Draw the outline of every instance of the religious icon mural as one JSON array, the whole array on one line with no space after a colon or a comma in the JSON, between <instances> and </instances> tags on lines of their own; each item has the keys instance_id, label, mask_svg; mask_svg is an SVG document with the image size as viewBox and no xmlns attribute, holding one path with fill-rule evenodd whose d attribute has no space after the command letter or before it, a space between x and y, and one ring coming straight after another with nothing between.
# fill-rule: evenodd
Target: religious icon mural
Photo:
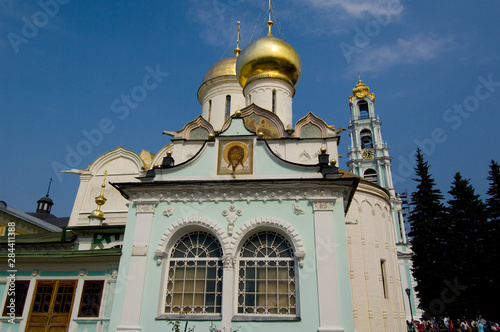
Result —
<instances>
[{"instance_id":1,"label":"religious icon mural","mask_svg":"<svg viewBox=\"0 0 500 332\"><path fill-rule=\"evenodd\" d=\"M253 140L242 140L240 141L229 141L227 142L221 141L219 147L218 170L218 175L233 174L253 174L253 165L252 161L253 157Z\"/></svg>"},{"instance_id":2,"label":"religious icon mural","mask_svg":"<svg viewBox=\"0 0 500 332\"><path fill-rule=\"evenodd\" d=\"M244 119L246 127L256 133L262 132L264 138L268 139L273 138L278 138L279 134L275 124L267 118L259 116L255 114L251 114L250 116L246 116Z\"/></svg>"}]
</instances>

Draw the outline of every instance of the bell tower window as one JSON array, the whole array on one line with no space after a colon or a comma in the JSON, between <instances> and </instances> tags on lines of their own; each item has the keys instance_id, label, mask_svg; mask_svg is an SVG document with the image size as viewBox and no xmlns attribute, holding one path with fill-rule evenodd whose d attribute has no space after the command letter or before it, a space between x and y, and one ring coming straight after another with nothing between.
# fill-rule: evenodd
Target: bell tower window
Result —
<instances>
[{"instance_id":1,"label":"bell tower window","mask_svg":"<svg viewBox=\"0 0 500 332\"><path fill-rule=\"evenodd\" d=\"M372 134L371 131L367 129L364 129L360 132L361 146L362 149L367 148L373 148Z\"/></svg>"},{"instance_id":2,"label":"bell tower window","mask_svg":"<svg viewBox=\"0 0 500 332\"><path fill-rule=\"evenodd\" d=\"M358 102L358 108L360 116L359 118L361 119L365 119L369 118L368 105L367 101L363 100Z\"/></svg>"},{"instance_id":3,"label":"bell tower window","mask_svg":"<svg viewBox=\"0 0 500 332\"><path fill-rule=\"evenodd\" d=\"M226 105L225 118L228 119L230 115L231 105L231 97L232 96L228 95L226 97Z\"/></svg>"},{"instance_id":4,"label":"bell tower window","mask_svg":"<svg viewBox=\"0 0 500 332\"><path fill-rule=\"evenodd\" d=\"M377 184L378 182L378 176L377 172L373 169L367 169L364 173L364 178L367 180Z\"/></svg>"}]
</instances>

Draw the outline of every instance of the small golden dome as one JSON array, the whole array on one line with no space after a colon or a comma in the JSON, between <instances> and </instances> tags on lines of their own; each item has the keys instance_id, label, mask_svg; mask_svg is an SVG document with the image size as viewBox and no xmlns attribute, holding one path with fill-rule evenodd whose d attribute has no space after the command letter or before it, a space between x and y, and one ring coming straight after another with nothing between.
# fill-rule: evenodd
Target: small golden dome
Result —
<instances>
[{"instance_id":1,"label":"small golden dome","mask_svg":"<svg viewBox=\"0 0 500 332\"><path fill-rule=\"evenodd\" d=\"M247 46L238 57L236 63L236 74L240 84L244 88L246 84L257 78L272 77L282 79L288 82L293 86L299 81L302 68L301 60L295 49L288 43L278 38L273 37L271 33L254 41Z\"/></svg>"},{"instance_id":2,"label":"small golden dome","mask_svg":"<svg viewBox=\"0 0 500 332\"><path fill-rule=\"evenodd\" d=\"M213 65L210 68L206 73L202 82L206 82L212 79L223 76L236 76L236 56L224 58L218 61Z\"/></svg>"}]
</instances>

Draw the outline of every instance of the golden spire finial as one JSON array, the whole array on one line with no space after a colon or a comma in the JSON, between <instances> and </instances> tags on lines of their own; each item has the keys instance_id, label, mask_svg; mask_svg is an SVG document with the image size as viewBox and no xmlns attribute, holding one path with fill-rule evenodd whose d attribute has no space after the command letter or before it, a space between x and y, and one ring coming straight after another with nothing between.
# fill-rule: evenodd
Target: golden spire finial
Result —
<instances>
[{"instance_id":1,"label":"golden spire finial","mask_svg":"<svg viewBox=\"0 0 500 332\"><path fill-rule=\"evenodd\" d=\"M103 182L101 186L101 192L100 196L94 198L97 205L97 209L93 211L92 212L90 216L104 219L104 214L101 210L101 206L104 205L107 200L104 196L105 180L106 182L107 173L107 169L106 171L105 169Z\"/></svg>"},{"instance_id":2,"label":"golden spire finial","mask_svg":"<svg viewBox=\"0 0 500 332\"><path fill-rule=\"evenodd\" d=\"M361 82L360 73L360 71L358 71L358 81Z\"/></svg>"},{"instance_id":3,"label":"golden spire finial","mask_svg":"<svg viewBox=\"0 0 500 332\"><path fill-rule=\"evenodd\" d=\"M241 38L240 35L240 21L237 21L238 32L237 41L237 46L234 51L234 52L236 56L237 58L241 52L241 49L239 47L239 43Z\"/></svg>"},{"instance_id":4,"label":"golden spire finial","mask_svg":"<svg viewBox=\"0 0 500 332\"><path fill-rule=\"evenodd\" d=\"M271 30L272 25L273 27L273 21L271 19L271 0L269 0L269 10L268 8L269 18L267 24L267 25L269 28L268 32L268 36L271 36L272 35Z\"/></svg>"}]
</instances>

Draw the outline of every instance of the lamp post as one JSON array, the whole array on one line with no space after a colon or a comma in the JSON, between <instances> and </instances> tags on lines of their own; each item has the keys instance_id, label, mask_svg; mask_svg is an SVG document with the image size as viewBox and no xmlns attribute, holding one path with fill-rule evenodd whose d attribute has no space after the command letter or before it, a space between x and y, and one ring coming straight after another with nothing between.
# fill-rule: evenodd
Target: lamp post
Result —
<instances>
[{"instance_id":1,"label":"lamp post","mask_svg":"<svg viewBox=\"0 0 500 332\"><path fill-rule=\"evenodd\" d=\"M411 290L408 288L407 287L405 291L408 297L409 304L411 317L411 323L412 331L414 330L413 326L414 328L413 321L414 321L413 316L411 301L410 294L411 294Z\"/></svg>"}]
</instances>

